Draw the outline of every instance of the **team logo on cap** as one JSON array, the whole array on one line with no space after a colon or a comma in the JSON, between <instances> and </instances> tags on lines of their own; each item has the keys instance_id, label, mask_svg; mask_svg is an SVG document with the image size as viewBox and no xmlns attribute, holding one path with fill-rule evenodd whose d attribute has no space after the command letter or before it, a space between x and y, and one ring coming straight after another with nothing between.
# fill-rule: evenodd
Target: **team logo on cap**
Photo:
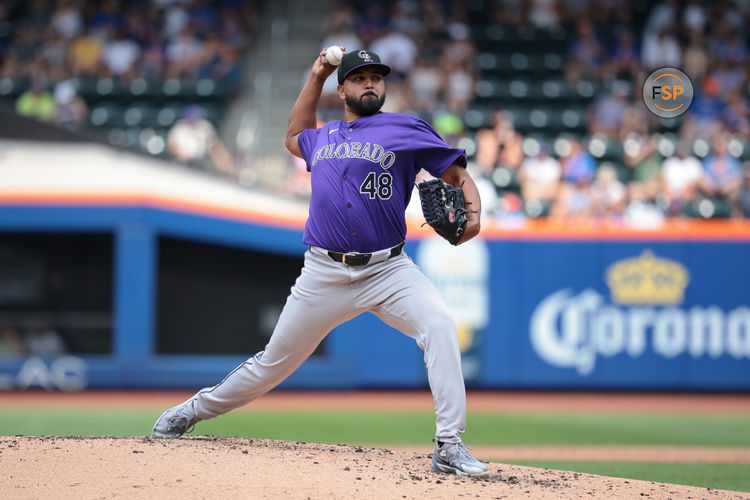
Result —
<instances>
[{"instance_id":1,"label":"team logo on cap","mask_svg":"<svg viewBox=\"0 0 750 500\"><path fill-rule=\"evenodd\" d=\"M373 62L373 61L370 55L365 50L361 50L358 52L358 56L366 62Z\"/></svg>"}]
</instances>

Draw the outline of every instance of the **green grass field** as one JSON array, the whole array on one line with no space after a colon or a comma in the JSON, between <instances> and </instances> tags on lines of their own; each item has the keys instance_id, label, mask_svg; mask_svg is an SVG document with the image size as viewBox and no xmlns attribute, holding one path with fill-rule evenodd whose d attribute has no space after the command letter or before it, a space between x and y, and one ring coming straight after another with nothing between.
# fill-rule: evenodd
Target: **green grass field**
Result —
<instances>
[{"instance_id":1,"label":"green grass field","mask_svg":"<svg viewBox=\"0 0 750 500\"><path fill-rule=\"evenodd\" d=\"M750 416L618 414L475 413L469 415L465 441L472 445L638 445L702 446L750 446ZM434 428L434 415L428 412L282 411L236 411L213 420L199 423L194 434L237 436L315 442L370 445L423 444L430 443ZM5 435L147 435L162 410L44 409L0 408L0 432ZM647 480L750 492L750 464L674 464L670 463L513 461L512 463Z\"/></svg>"}]
</instances>

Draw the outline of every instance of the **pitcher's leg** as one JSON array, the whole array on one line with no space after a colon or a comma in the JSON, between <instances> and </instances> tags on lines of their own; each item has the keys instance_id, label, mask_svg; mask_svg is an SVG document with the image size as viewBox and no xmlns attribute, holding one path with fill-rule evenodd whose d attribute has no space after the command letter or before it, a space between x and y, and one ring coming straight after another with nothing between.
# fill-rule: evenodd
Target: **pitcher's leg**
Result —
<instances>
[{"instance_id":1,"label":"pitcher's leg","mask_svg":"<svg viewBox=\"0 0 750 500\"><path fill-rule=\"evenodd\" d=\"M389 278L383 282L384 289L382 296L388 298L371 310L381 320L415 339L424 352L424 358L428 373L428 380L434 399L437 418L436 425L436 436L438 440L451 443L461 442L460 434L465 431L466 409L466 397L461 365L460 351L455 323L447 308L443 299L433 284L410 259L403 257L393 268Z\"/></svg>"},{"instance_id":2,"label":"pitcher's leg","mask_svg":"<svg viewBox=\"0 0 750 500\"><path fill-rule=\"evenodd\" d=\"M317 259L308 255L302 274L293 288L266 348L236 368L220 384L200 390L193 398L196 415L202 420L214 417L244 405L269 391L283 381L307 359L326 335L335 327L363 311L354 308L352 299L345 285L336 282L332 274L340 271L321 258Z\"/></svg>"}]
</instances>

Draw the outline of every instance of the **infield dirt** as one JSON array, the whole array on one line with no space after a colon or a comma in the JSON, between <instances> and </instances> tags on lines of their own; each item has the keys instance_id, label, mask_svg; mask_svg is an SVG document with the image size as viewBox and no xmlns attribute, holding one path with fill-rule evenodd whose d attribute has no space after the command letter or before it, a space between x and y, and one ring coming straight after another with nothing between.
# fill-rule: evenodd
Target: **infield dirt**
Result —
<instances>
[{"instance_id":1,"label":"infield dirt","mask_svg":"<svg viewBox=\"0 0 750 500\"><path fill-rule=\"evenodd\" d=\"M202 437L187 437L176 440L159 440L143 437L16 437L0 437L0 469L2 473L2 497L7 499L30 498L180 498L404 498L411 499L434 498L597 498L748 499L750 495L743 493L606 477L587 474L491 463L489 477L475 479L435 473L430 470L431 455L419 452L255 439Z\"/></svg>"}]
</instances>

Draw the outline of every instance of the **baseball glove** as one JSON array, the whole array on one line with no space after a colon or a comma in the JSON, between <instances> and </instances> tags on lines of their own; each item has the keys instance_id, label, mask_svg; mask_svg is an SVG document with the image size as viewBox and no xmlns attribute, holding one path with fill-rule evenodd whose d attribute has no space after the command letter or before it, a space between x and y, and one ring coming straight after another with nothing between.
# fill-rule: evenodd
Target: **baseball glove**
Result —
<instances>
[{"instance_id":1,"label":"baseball glove","mask_svg":"<svg viewBox=\"0 0 750 500\"><path fill-rule=\"evenodd\" d=\"M417 186L420 197L422 209L426 222L442 237L453 245L457 245L463 234L467 223L467 210L463 191L461 187L453 187L445 183L440 179L432 179L421 182Z\"/></svg>"}]
</instances>

